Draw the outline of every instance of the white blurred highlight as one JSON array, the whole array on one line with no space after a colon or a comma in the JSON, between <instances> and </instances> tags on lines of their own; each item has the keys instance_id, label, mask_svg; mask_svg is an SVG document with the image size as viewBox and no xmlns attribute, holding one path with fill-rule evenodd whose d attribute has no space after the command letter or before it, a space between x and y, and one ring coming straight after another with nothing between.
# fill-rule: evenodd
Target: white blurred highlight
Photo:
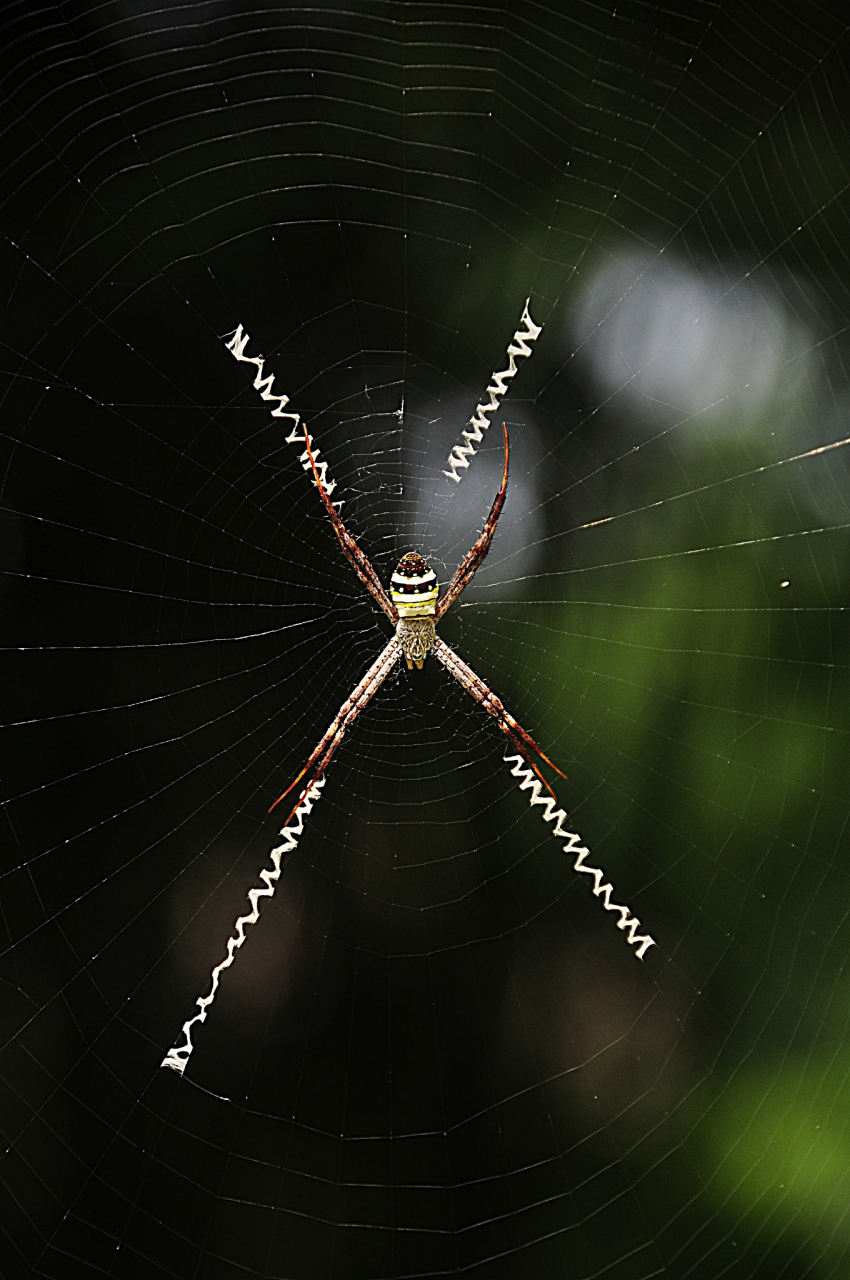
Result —
<instances>
[{"instance_id":1,"label":"white blurred highlight","mask_svg":"<svg viewBox=\"0 0 850 1280\"><path fill-rule=\"evenodd\" d=\"M652 256L632 254L609 262L596 273L579 297L571 324L570 340L589 366L595 382L605 396L628 401L628 407L654 417L698 415L713 422L725 416L754 419L799 393L808 371L807 353L813 341L808 327L794 312L775 279L762 272L758 279L726 276L719 270L703 271L671 254Z\"/></svg>"}]
</instances>

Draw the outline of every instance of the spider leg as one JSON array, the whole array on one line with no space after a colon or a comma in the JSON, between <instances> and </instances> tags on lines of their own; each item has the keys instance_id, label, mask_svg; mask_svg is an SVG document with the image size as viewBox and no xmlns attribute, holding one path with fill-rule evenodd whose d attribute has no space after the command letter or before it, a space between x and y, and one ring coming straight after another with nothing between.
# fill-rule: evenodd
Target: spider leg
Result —
<instances>
[{"instance_id":1,"label":"spider leg","mask_svg":"<svg viewBox=\"0 0 850 1280\"><path fill-rule=\"evenodd\" d=\"M434 641L431 651L462 686L495 720L499 727L520 754L549 793L555 798L555 794L536 762L532 753L534 753L562 777L567 777L545 754L537 743L506 710L500 700L463 660L442 639L438 638Z\"/></svg>"},{"instance_id":2,"label":"spider leg","mask_svg":"<svg viewBox=\"0 0 850 1280\"><path fill-rule=\"evenodd\" d=\"M370 561L345 526L339 514L333 505L321 479L311 447L309 434L305 423L304 432L307 452L315 483L344 553L360 579L393 624L397 623L399 619L398 612Z\"/></svg>"},{"instance_id":3,"label":"spider leg","mask_svg":"<svg viewBox=\"0 0 850 1280\"><path fill-rule=\"evenodd\" d=\"M368 704L401 656L402 652L398 639L393 637L342 705L333 721L299 774L286 790L270 806L269 813L293 790L305 775L310 774L310 781L299 793L298 805L306 792L318 782L326 770L334 753L348 728Z\"/></svg>"},{"instance_id":4,"label":"spider leg","mask_svg":"<svg viewBox=\"0 0 850 1280\"><path fill-rule=\"evenodd\" d=\"M460 564L436 604L435 621L440 618L471 581L478 568L488 553L505 499L508 480L509 452L509 442L506 424L503 424L505 451L502 481L481 534Z\"/></svg>"}]
</instances>

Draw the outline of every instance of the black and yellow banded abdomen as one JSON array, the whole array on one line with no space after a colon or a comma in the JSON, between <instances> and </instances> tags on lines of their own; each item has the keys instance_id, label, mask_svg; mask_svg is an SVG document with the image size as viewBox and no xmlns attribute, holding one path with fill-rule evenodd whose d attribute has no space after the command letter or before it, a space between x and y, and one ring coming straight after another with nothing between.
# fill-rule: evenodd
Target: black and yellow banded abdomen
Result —
<instances>
[{"instance_id":1,"label":"black and yellow banded abdomen","mask_svg":"<svg viewBox=\"0 0 850 1280\"><path fill-rule=\"evenodd\" d=\"M418 552L409 552L402 557L390 580L390 594L401 618L430 617L434 615L438 594L438 585L436 575L423 557Z\"/></svg>"}]
</instances>

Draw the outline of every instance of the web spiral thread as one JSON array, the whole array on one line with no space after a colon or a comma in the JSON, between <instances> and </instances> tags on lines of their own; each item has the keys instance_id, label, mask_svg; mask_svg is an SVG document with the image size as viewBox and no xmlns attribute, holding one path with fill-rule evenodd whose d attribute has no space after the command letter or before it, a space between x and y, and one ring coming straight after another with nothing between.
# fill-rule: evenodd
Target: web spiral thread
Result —
<instances>
[{"instance_id":1,"label":"web spiral thread","mask_svg":"<svg viewBox=\"0 0 850 1280\"><path fill-rule=\"evenodd\" d=\"M486 416L497 409L500 398L506 394L509 382L517 373L516 358L530 356L532 351L528 343L536 340L543 328L534 324L529 313L529 299L527 299L518 329L507 349L509 364L505 370L493 374L486 392L490 402L477 404L475 413L462 433L464 443L454 445L448 458L449 470L442 473L457 483L462 479L462 472L470 466L469 461L477 452L474 444L480 444L490 424Z\"/></svg>"},{"instance_id":2,"label":"web spiral thread","mask_svg":"<svg viewBox=\"0 0 850 1280\"><path fill-rule=\"evenodd\" d=\"M260 392L261 398L266 401L278 401L277 407L271 411L271 417L290 419L293 425L290 434L284 437L286 443L298 446L304 445L304 429L299 430L301 416L295 412L285 412L285 407L290 401L288 396L274 391L274 374L264 375L264 356L250 357L244 354L246 346L251 339L240 324L225 345L237 361L254 364L257 370L253 384L254 389ZM320 458L320 451L309 431L308 438L317 470L326 493L330 496L336 487L336 482L328 478L328 463ZM316 481L312 473L312 465L308 451L305 447L299 458L302 468L310 474L311 481L316 487ZM333 504L338 510L344 503L340 500Z\"/></svg>"},{"instance_id":3,"label":"web spiral thread","mask_svg":"<svg viewBox=\"0 0 850 1280\"><path fill-rule=\"evenodd\" d=\"M642 960L649 947L657 944L651 936L637 934L641 924L628 907L613 903L610 898L614 892L613 884L605 881L605 875L601 869L585 865L585 860L591 853L582 843L579 835L563 828L568 816L564 810L556 807L556 802L553 798L542 794L542 785L520 755L505 757L505 763L513 766L511 772L514 777L520 778L519 790L530 792L528 799L531 806L541 806L543 810L541 816L545 822L555 824L553 834L558 838L566 838L569 842L562 847L565 854L576 855L573 867L574 871L591 875L594 881L593 895L602 899L604 910L619 913L620 917L616 927L625 932L628 944L636 947L635 957Z\"/></svg>"},{"instance_id":4,"label":"web spiral thread","mask_svg":"<svg viewBox=\"0 0 850 1280\"><path fill-rule=\"evenodd\" d=\"M253 887L247 894L252 910L236 920L233 933L227 943L227 956L212 970L210 994L197 998L198 1013L183 1024L184 1042L171 1048L160 1065L174 1070L182 1076L194 1048L191 1037L194 1024L204 1022L218 989L221 973L233 963L236 952L245 942L245 928L256 923L260 917L259 900L274 895L283 859L294 850L303 831L303 820L320 798L325 782L324 777L303 792L295 812L280 832L284 842L270 851L271 869L263 868L258 875L265 887Z\"/></svg>"}]
</instances>

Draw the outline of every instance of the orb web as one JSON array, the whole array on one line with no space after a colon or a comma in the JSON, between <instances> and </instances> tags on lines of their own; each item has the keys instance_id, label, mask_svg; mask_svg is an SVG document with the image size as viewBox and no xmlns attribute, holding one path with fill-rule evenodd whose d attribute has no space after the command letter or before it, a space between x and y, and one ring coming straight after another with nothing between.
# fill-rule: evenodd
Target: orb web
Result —
<instances>
[{"instance_id":1,"label":"orb web","mask_svg":"<svg viewBox=\"0 0 850 1280\"><path fill-rule=\"evenodd\" d=\"M4 10L3 454L0 526L4 679L0 1270L14 1276L512 1277L827 1277L844 1275L850 1250L846 1109L848 485L846 32L837 9L532 7L143 5L115 1ZM294 434L307 422L327 486L385 585L403 552L419 550L444 585L480 531L501 479L501 420L511 432L511 484L490 554L439 631L566 774L551 806L489 719L437 661L395 671L346 735L278 878L269 859L281 823L267 813L391 632L341 553ZM159 1068L217 965L235 950L183 1073Z\"/></svg>"}]
</instances>

